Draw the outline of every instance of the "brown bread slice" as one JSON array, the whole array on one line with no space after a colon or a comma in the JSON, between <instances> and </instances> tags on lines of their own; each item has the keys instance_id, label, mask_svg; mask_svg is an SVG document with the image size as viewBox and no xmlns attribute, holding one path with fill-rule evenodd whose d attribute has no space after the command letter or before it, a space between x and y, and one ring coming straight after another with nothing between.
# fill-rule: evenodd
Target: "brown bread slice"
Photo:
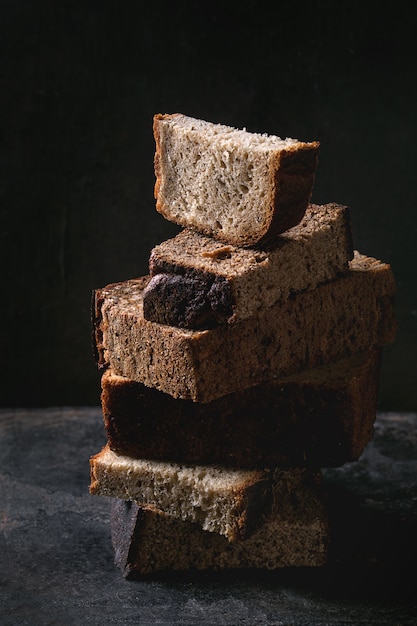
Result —
<instances>
[{"instance_id":1,"label":"brown bread slice","mask_svg":"<svg viewBox=\"0 0 417 626\"><path fill-rule=\"evenodd\" d=\"M154 116L154 135L156 146L154 162L156 179L155 186L156 209L168 220L231 244L241 246L252 245L293 227L302 219L312 194L320 142L306 142L254 133L177 114L165 115L159 114Z\"/></svg>"},{"instance_id":2,"label":"brown bread slice","mask_svg":"<svg viewBox=\"0 0 417 626\"><path fill-rule=\"evenodd\" d=\"M160 390L175 397L201 402L209 402L224 395L261 383L284 377L299 371L327 363L392 342L397 334L393 300L395 284L391 268L388 264L356 253L347 274L261 311L259 315L204 331L188 330L147 321L143 318L142 301L143 291L149 281L149 276L111 285L96 291L93 300L93 321L96 356L99 367L111 367L115 373Z\"/></svg>"},{"instance_id":3,"label":"brown bread slice","mask_svg":"<svg viewBox=\"0 0 417 626\"><path fill-rule=\"evenodd\" d=\"M325 500L320 489L320 476L294 469L287 477L275 499L272 512L267 516L263 524L245 541L230 542L223 536L202 530L197 524L178 520L150 507L141 507L132 502L113 499L111 514L111 532L115 558L115 563L125 577L132 578L164 572L203 570L252 569L272 570L285 567L316 567L324 565L328 559L329 539L329 522Z\"/></svg>"},{"instance_id":4,"label":"brown bread slice","mask_svg":"<svg viewBox=\"0 0 417 626\"><path fill-rule=\"evenodd\" d=\"M138 459L116 454L107 445L101 451L90 459L91 475L90 494L135 501L140 505L149 504L178 519L195 522L205 530L223 535L230 541L243 540L262 522L262 516L271 508L273 481L278 484L285 472L273 472L269 470L242 470L213 465L188 465L142 459Z\"/></svg>"},{"instance_id":5,"label":"brown bread slice","mask_svg":"<svg viewBox=\"0 0 417 626\"><path fill-rule=\"evenodd\" d=\"M325 205L309 205L305 215L300 224L280 235L268 246L253 248L242 248L223 244L210 237L202 235L189 229L184 230L175 237L160 244L151 251L149 266L151 280L143 293L143 314L145 319L178 327L198 329L210 328L227 321L231 322L258 314L260 310L287 299L294 293L313 288L347 271L349 262L353 257L352 235L348 208L334 203Z\"/></svg>"},{"instance_id":6,"label":"brown bread slice","mask_svg":"<svg viewBox=\"0 0 417 626\"><path fill-rule=\"evenodd\" d=\"M117 453L133 457L166 460L177 463L222 464L233 467L311 466L316 467L337 466L357 460L372 437L376 412L381 355L378 348L334 363L301 373L285 379L255 386L222 397L209 403L196 403L189 400L175 399L167 394L115 374L109 369L103 374L101 400L104 422L110 448Z\"/></svg>"}]
</instances>

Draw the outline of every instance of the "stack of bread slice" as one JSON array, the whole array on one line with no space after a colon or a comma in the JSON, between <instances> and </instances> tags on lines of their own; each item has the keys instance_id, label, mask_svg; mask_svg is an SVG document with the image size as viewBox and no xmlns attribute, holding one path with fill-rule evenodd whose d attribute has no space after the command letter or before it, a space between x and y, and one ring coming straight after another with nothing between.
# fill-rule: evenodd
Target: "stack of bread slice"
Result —
<instances>
[{"instance_id":1,"label":"stack of bread slice","mask_svg":"<svg viewBox=\"0 0 417 626\"><path fill-rule=\"evenodd\" d=\"M357 460L373 436L383 346L395 341L396 327L393 302L395 286L390 265L354 251L348 207L337 204L310 204L320 144L257 134L176 114L154 116L156 210L182 228L177 236L156 246L150 254L148 275L96 289L93 300L93 323L97 364L103 369L101 402L108 445L91 459L90 493L112 497L112 535L116 562L125 576L152 574L166 570L249 568L274 569L289 566L320 566L327 561L330 522L321 483L321 469Z\"/></svg>"}]
</instances>

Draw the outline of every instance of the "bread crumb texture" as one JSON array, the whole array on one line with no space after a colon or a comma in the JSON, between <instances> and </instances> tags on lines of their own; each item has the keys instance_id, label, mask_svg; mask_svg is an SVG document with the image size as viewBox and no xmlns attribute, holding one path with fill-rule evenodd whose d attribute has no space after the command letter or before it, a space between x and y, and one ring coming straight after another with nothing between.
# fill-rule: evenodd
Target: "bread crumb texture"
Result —
<instances>
[{"instance_id":1,"label":"bread crumb texture","mask_svg":"<svg viewBox=\"0 0 417 626\"><path fill-rule=\"evenodd\" d=\"M243 539L256 521L260 521L260 516L272 497L270 474L269 470L243 470L212 466L186 465L132 458L116 454L107 446L91 459L91 475L90 492L95 495L103 495L155 506L160 510L176 518L197 523L206 531L219 533L231 541ZM249 514L253 510L256 518L252 521Z\"/></svg>"},{"instance_id":2,"label":"bread crumb texture","mask_svg":"<svg viewBox=\"0 0 417 626\"><path fill-rule=\"evenodd\" d=\"M155 188L156 208L169 220L186 227L190 227L229 243L241 245L251 245L274 232L282 232L300 221L306 209L312 190L319 149L319 142L303 142L290 138L282 139L276 136L249 132L188 117L180 114L160 115L154 116L154 133L156 145L155 162L156 183Z\"/></svg>"}]
</instances>

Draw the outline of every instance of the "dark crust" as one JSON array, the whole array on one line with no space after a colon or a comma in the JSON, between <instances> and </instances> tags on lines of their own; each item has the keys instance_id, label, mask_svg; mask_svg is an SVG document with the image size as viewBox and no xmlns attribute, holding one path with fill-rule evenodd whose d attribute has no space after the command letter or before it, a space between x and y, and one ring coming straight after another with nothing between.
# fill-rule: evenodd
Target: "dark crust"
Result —
<instances>
[{"instance_id":1,"label":"dark crust","mask_svg":"<svg viewBox=\"0 0 417 626\"><path fill-rule=\"evenodd\" d=\"M91 304L91 334L93 357L98 368L103 370L108 366L105 362L102 338L102 331L101 327L102 319L101 308L105 299L100 288L92 291Z\"/></svg>"},{"instance_id":2,"label":"dark crust","mask_svg":"<svg viewBox=\"0 0 417 626\"><path fill-rule=\"evenodd\" d=\"M287 175L302 176L307 176L315 172L317 167L320 143L315 140L304 147L298 148L296 154L291 150L283 150L280 154L280 166Z\"/></svg>"},{"instance_id":3,"label":"dark crust","mask_svg":"<svg viewBox=\"0 0 417 626\"><path fill-rule=\"evenodd\" d=\"M242 500L242 514L238 522L238 534L237 540L243 540L250 536L262 523L267 515L271 512L272 506L272 483L273 471L268 471L263 479L259 480L246 490L245 496Z\"/></svg>"},{"instance_id":4,"label":"dark crust","mask_svg":"<svg viewBox=\"0 0 417 626\"><path fill-rule=\"evenodd\" d=\"M331 467L357 460L371 438L375 419L381 358L380 350L374 350L359 360L354 374L349 374L331 382L318 378L305 381L258 385L202 404L176 398L128 379L105 374L103 378L101 399L104 423L110 448L119 453L134 457L197 464L217 463L233 467L312 466Z\"/></svg>"},{"instance_id":5,"label":"dark crust","mask_svg":"<svg viewBox=\"0 0 417 626\"><path fill-rule=\"evenodd\" d=\"M233 314L233 310L230 286L227 280L212 273L183 268L182 266L160 262L151 253L150 268L151 280L143 293L143 315L146 320L158 323L196 330L213 328L218 325L226 322Z\"/></svg>"},{"instance_id":6,"label":"dark crust","mask_svg":"<svg viewBox=\"0 0 417 626\"><path fill-rule=\"evenodd\" d=\"M391 335L391 342L394 342L398 329L398 322L396 318L392 319L387 319L387 316L383 313L389 308L395 311L395 295L390 296L382 296L378 298L377 303L378 308L380 312L378 316L378 333L384 334L385 337Z\"/></svg>"},{"instance_id":7,"label":"dark crust","mask_svg":"<svg viewBox=\"0 0 417 626\"><path fill-rule=\"evenodd\" d=\"M276 199L270 222L267 230L258 242L262 244L277 235L299 224L304 216L310 201L315 178L315 172L317 167L319 148L319 142L314 142L313 146L297 152L295 157L291 151L284 151L280 156L280 165L277 169L275 180L275 188L280 191L274 195Z\"/></svg>"},{"instance_id":8,"label":"dark crust","mask_svg":"<svg viewBox=\"0 0 417 626\"><path fill-rule=\"evenodd\" d=\"M153 132L156 146L155 150L154 161L155 182L154 189L154 197L157 201L157 210L160 211L158 207L158 201L160 185L161 178L160 157L161 145L159 131L159 120L163 119L164 115L162 114L156 114L153 119Z\"/></svg>"},{"instance_id":9,"label":"dark crust","mask_svg":"<svg viewBox=\"0 0 417 626\"><path fill-rule=\"evenodd\" d=\"M335 205L343 207L343 216L345 224L345 231L348 235L346 243L346 249L347 255L349 260L352 260L354 256L354 248L353 235L351 225L351 217L350 208L345 205Z\"/></svg>"},{"instance_id":10,"label":"dark crust","mask_svg":"<svg viewBox=\"0 0 417 626\"><path fill-rule=\"evenodd\" d=\"M131 574L136 562L140 540L140 528L144 513L135 502L121 500L113 498L111 509L111 538L114 551L114 561L116 566L121 570L124 577L128 578Z\"/></svg>"}]
</instances>

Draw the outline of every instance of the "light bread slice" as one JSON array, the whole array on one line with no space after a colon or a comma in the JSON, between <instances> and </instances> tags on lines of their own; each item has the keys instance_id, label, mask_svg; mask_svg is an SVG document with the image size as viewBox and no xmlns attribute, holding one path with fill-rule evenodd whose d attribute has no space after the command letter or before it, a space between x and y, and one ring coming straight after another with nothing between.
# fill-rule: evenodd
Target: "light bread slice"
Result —
<instances>
[{"instance_id":1,"label":"light bread slice","mask_svg":"<svg viewBox=\"0 0 417 626\"><path fill-rule=\"evenodd\" d=\"M116 565L120 568L125 577L132 578L164 572L206 570L251 569L273 570L286 567L318 567L327 563L330 531L326 503L320 488L319 475L294 469L281 484L281 491L275 502L273 509L259 528L245 541L229 542L224 536L202 530L196 523L181 521L150 507L139 507L135 503L112 499L111 530Z\"/></svg>"},{"instance_id":2,"label":"light bread slice","mask_svg":"<svg viewBox=\"0 0 417 626\"><path fill-rule=\"evenodd\" d=\"M156 148L154 161L156 180L155 187L156 209L168 220L231 244L241 246L252 245L293 227L302 219L312 193L319 150L319 141L305 142L290 138L282 139L276 136L249 132L218 124L208 122L180 114L154 115L154 133Z\"/></svg>"},{"instance_id":3,"label":"light bread slice","mask_svg":"<svg viewBox=\"0 0 417 626\"><path fill-rule=\"evenodd\" d=\"M225 322L232 322L256 315L263 309L286 300L295 293L314 288L319 284L334 279L348 270L348 262L353 258L352 236L348 207L333 204L309 206L301 223L275 238L269 246L250 248L227 246L211 238L188 229L153 248L150 255L149 270L152 278L143 294L143 313L145 319L178 327L197 329L210 328Z\"/></svg>"},{"instance_id":4,"label":"light bread slice","mask_svg":"<svg viewBox=\"0 0 417 626\"><path fill-rule=\"evenodd\" d=\"M263 382L277 380L301 370L305 370L391 343L395 337L397 327L393 300L395 284L391 268L388 264L356 253L346 275L260 311L259 315L204 331L187 330L146 321L143 316L143 291L150 280L147 276L107 286L95 292L93 300L93 322L97 363L100 368L111 367L115 373L160 390L175 397L201 402L209 402L223 396Z\"/></svg>"},{"instance_id":5,"label":"light bread slice","mask_svg":"<svg viewBox=\"0 0 417 626\"><path fill-rule=\"evenodd\" d=\"M141 505L149 504L176 518L197 523L205 530L223 535L230 541L245 539L262 520L262 516L270 509L272 500L273 472L266 470L239 470L211 465L204 466L176 464L167 462L133 458L116 454L107 446L90 460L91 471L90 494L135 501ZM275 482L279 482L286 473L281 472L276 475Z\"/></svg>"}]
</instances>

